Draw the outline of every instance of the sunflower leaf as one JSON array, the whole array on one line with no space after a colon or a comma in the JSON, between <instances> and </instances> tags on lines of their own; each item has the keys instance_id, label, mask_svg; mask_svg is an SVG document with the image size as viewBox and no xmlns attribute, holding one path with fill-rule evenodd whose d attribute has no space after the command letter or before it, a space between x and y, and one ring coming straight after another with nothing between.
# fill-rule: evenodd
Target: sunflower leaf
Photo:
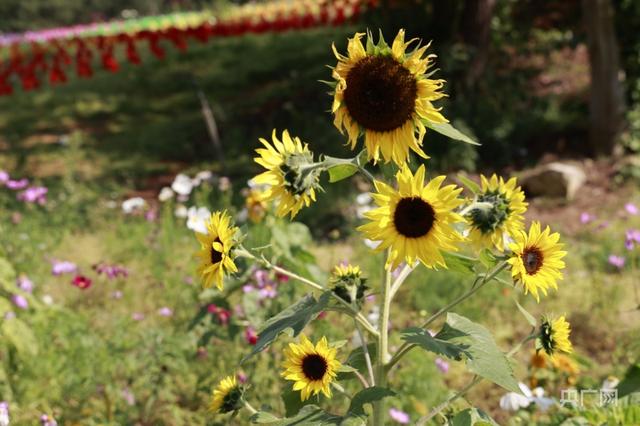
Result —
<instances>
[{"instance_id":1,"label":"sunflower leaf","mask_svg":"<svg viewBox=\"0 0 640 426\"><path fill-rule=\"evenodd\" d=\"M617 388L618 392L618 397L621 398L632 393L640 391L640 364L636 364L629 367L622 381L618 384Z\"/></svg>"},{"instance_id":2,"label":"sunflower leaf","mask_svg":"<svg viewBox=\"0 0 640 426\"><path fill-rule=\"evenodd\" d=\"M454 360L461 361L464 355L470 355L467 351L469 346L465 344L458 344L445 340L439 339L437 335L433 336L425 329L417 327L413 327L404 330L402 333L402 339L407 342L415 344L426 350L434 353Z\"/></svg>"},{"instance_id":3,"label":"sunflower leaf","mask_svg":"<svg viewBox=\"0 0 640 426\"><path fill-rule=\"evenodd\" d=\"M472 139L471 138L455 128L449 123L434 123L427 120L423 120L424 124L428 127L437 132L452 139L464 142L470 144L480 146L480 144Z\"/></svg>"},{"instance_id":4,"label":"sunflower leaf","mask_svg":"<svg viewBox=\"0 0 640 426\"><path fill-rule=\"evenodd\" d=\"M352 164L340 164L329 167L327 171L329 174L329 182L334 183L342 180L352 176L358 171L358 167Z\"/></svg>"},{"instance_id":5,"label":"sunflower leaf","mask_svg":"<svg viewBox=\"0 0 640 426\"><path fill-rule=\"evenodd\" d=\"M396 394L391 390L386 388L375 386L373 386L362 390L353 396L350 406L348 410L349 415L361 416L365 415L364 406L366 404L371 404L384 398L393 396Z\"/></svg>"},{"instance_id":6,"label":"sunflower leaf","mask_svg":"<svg viewBox=\"0 0 640 426\"><path fill-rule=\"evenodd\" d=\"M488 414L481 410L476 408L469 408L457 413L449 423L452 426L499 426Z\"/></svg>"},{"instance_id":7,"label":"sunflower leaf","mask_svg":"<svg viewBox=\"0 0 640 426\"><path fill-rule=\"evenodd\" d=\"M305 405L295 416L282 419L278 419L274 416L267 413L256 413L251 418L252 423L257 424L268 424L274 426L289 426L298 425L317 426L340 425L343 418L326 412L316 405Z\"/></svg>"},{"instance_id":8,"label":"sunflower leaf","mask_svg":"<svg viewBox=\"0 0 640 426\"><path fill-rule=\"evenodd\" d=\"M261 351L278 338L281 333L286 332L295 337L303 330L306 325L317 317L326 307L331 296L331 292L324 292L317 301L314 296L310 294L306 295L301 299L265 322L261 328L258 335L258 340L251 353L243 358L242 362Z\"/></svg>"},{"instance_id":9,"label":"sunflower leaf","mask_svg":"<svg viewBox=\"0 0 640 426\"><path fill-rule=\"evenodd\" d=\"M456 272L463 273L461 274L475 275L474 265L475 266L476 259L470 257L455 253L449 252L443 252L442 255L449 270Z\"/></svg>"},{"instance_id":10,"label":"sunflower leaf","mask_svg":"<svg viewBox=\"0 0 640 426\"><path fill-rule=\"evenodd\" d=\"M481 192L481 188L478 184L467 177L463 174L461 173L457 175L458 180L468 189L475 194L479 194Z\"/></svg>"},{"instance_id":11,"label":"sunflower leaf","mask_svg":"<svg viewBox=\"0 0 640 426\"><path fill-rule=\"evenodd\" d=\"M489 331L483 326L455 313L448 313L445 324L442 329L435 337L440 340L459 345L467 345L464 354L467 368L476 374L495 383L512 392L521 393L517 381L514 376L511 365L505 355L498 347Z\"/></svg>"}]
</instances>

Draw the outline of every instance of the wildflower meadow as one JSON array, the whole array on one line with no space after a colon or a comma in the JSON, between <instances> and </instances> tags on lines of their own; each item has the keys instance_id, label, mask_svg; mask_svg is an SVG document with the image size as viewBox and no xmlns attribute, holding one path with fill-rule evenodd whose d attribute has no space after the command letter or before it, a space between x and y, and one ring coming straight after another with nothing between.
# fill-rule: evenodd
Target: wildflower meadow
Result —
<instances>
[{"instance_id":1,"label":"wildflower meadow","mask_svg":"<svg viewBox=\"0 0 640 426\"><path fill-rule=\"evenodd\" d=\"M235 2L60 2L45 8L37 0L7 2L8 24L0 24L0 425L458 425L640 425L640 223L637 34L640 11L632 2L545 2L545 6L505 1L405 2L330 0Z\"/></svg>"}]
</instances>

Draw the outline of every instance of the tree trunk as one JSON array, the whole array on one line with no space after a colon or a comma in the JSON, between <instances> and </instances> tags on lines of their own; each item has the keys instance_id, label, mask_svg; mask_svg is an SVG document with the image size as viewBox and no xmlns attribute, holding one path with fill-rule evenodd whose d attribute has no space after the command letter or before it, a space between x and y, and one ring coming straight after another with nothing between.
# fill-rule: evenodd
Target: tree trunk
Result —
<instances>
[{"instance_id":1,"label":"tree trunk","mask_svg":"<svg viewBox=\"0 0 640 426\"><path fill-rule=\"evenodd\" d=\"M496 2L496 0L466 0L462 14L462 25L461 32L464 42L473 49L472 54L472 58L465 78L467 86L474 86L484 72L488 59L491 37L491 22Z\"/></svg>"},{"instance_id":2,"label":"tree trunk","mask_svg":"<svg viewBox=\"0 0 640 426\"><path fill-rule=\"evenodd\" d=\"M620 72L619 61L619 50L615 32L613 10L611 0L582 0L584 20L587 33L591 81L589 107L590 114L589 127L589 141L592 152L598 156L605 156L613 154L616 143L624 122L624 114L625 110L623 89L619 77Z\"/></svg>"}]
</instances>

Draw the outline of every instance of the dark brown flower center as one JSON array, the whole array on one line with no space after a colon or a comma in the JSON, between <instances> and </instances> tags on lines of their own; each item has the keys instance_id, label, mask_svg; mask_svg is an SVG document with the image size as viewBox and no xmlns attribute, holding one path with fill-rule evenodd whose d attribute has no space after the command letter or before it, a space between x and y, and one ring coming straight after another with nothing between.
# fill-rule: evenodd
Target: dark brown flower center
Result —
<instances>
[{"instance_id":1,"label":"dark brown flower center","mask_svg":"<svg viewBox=\"0 0 640 426\"><path fill-rule=\"evenodd\" d=\"M344 92L344 101L351 117L363 128L380 132L390 131L400 127L413 116L418 91L416 79L411 72L391 56L367 56L355 64L348 73L346 79L346 88Z\"/></svg>"},{"instance_id":2,"label":"dark brown flower center","mask_svg":"<svg viewBox=\"0 0 640 426\"><path fill-rule=\"evenodd\" d=\"M329 367L325 358L317 354L311 354L306 356L305 356L302 362L302 370L306 378L310 380L321 380Z\"/></svg>"},{"instance_id":3,"label":"dark brown flower center","mask_svg":"<svg viewBox=\"0 0 640 426\"><path fill-rule=\"evenodd\" d=\"M533 275L542 267L543 263L543 254L538 248L534 247L529 247L524 250L521 256L526 271L529 275Z\"/></svg>"},{"instance_id":4,"label":"dark brown flower center","mask_svg":"<svg viewBox=\"0 0 640 426\"><path fill-rule=\"evenodd\" d=\"M222 261L222 256L223 256L222 252L220 252L214 249L212 243L211 254L211 261L213 265ZM218 236L214 242L215 243L216 242L221 243L221 241Z\"/></svg>"},{"instance_id":5,"label":"dark brown flower center","mask_svg":"<svg viewBox=\"0 0 640 426\"><path fill-rule=\"evenodd\" d=\"M435 211L431 205L419 197L413 197L411 198L402 198L398 203L395 209L393 220L395 228L400 234L408 238L419 238L429 233L433 226L435 221Z\"/></svg>"}]
</instances>

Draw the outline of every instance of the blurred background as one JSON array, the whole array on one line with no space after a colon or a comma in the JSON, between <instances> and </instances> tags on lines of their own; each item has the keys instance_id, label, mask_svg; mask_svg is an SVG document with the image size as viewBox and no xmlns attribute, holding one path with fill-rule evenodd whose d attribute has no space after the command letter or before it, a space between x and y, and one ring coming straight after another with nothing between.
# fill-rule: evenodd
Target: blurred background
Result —
<instances>
[{"instance_id":1,"label":"blurred background","mask_svg":"<svg viewBox=\"0 0 640 426\"><path fill-rule=\"evenodd\" d=\"M547 307L566 314L573 325L578 357L541 375L529 353L522 356L520 374L531 388L543 383L548 396L558 397L565 386L599 387L607 378L623 379L638 363L640 215L640 2L632 0L358 0L251 2L204 0L0 0L0 268L3 324L0 331L0 401L8 401L15 424L30 425L43 414L63 420L63 424L230 424L206 415L207 391L220 371L231 371L263 318L257 308L276 313L298 292L283 290L281 303L238 296L240 311L214 293L199 293L191 254L196 248L192 230L203 213L195 208L227 208L246 217L247 180L260 170L252 159L260 137L269 137L273 129L288 129L318 153L349 157L345 138L333 127L329 89L322 81L331 80L332 42L341 53L355 31L381 31L389 42L401 27L411 36L430 42L447 96L437 104L456 127L480 142L480 147L457 142L428 131L424 143L431 172L476 176L495 172L519 177L531 204L527 218L539 220L561 232L572 249L565 289L550 297ZM357 178L329 186L312 209L304 209L291 230L279 222L259 229L270 238L285 240L283 261L310 276L322 276L339 260L359 259L375 280L379 267L353 230L367 206L367 183ZM416 370L400 369L396 379L421 398L393 402L414 419L448 395L446 390L465 383L461 371L432 361ZM461 293L466 281L457 274L433 275L427 271L414 277L398 300L410 311L424 315ZM487 289L486 306L463 304L465 315L501 326L496 340L506 345L527 330L522 320L504 317L504 311L513 313L512 288ZM487 385L471 396L502 423L560 424L569 414L548 415L531 408L514 413L499 406L501 390ZM269 357L265 357L244 369L258 387L275 390L280 385ZM640 413L613 413L595 409L590 419L632 424ZM392 321L401 327L417 320L405 311ZM330 314L324 332L342 339ZM92 278L94 286L83 291L75 273ZM70 261L76 267L68 277L59 261ZM29 292L22 287L22 276L36 283ZM204 317L216 331L198 329ZM264 398L267 403L282 404L275 393ZM170 186L172 200L157 196ZM532 314L542 314L542 307L531 304ZM24 322L10 327L7 316Z\"/></svg>"}]
</instances>

